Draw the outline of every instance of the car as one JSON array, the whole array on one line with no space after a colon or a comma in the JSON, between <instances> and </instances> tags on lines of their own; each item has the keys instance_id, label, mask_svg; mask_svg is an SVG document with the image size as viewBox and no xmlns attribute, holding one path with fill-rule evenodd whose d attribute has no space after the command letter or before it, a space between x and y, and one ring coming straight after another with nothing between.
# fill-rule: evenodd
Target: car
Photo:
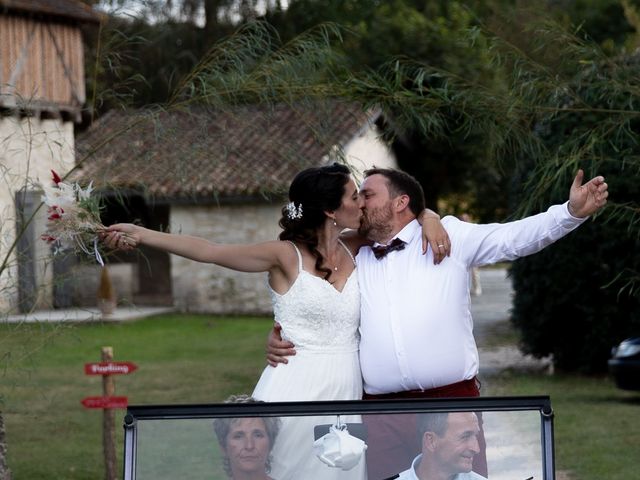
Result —
<instances>
[{"instance_id":1,"label":"car","mask_svg":"<svg viewBox=\"0 0 640 480\"><path fill-rule=\"evenodd\" d=\"M623 341L616 347L612 348L612 358L608 361L609 371L613 376L618 388L628 390L640 390L640 337L632 337Z\"/></svg>"}]
</instances>

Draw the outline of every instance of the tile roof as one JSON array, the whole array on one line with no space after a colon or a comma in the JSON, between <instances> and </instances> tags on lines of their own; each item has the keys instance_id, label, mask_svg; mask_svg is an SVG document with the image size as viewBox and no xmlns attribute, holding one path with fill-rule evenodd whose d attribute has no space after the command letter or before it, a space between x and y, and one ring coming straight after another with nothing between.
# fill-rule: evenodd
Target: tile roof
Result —
<instances>
[{"instance_id":1,"label":"tile roof","mask_svg":"<svg viewBox=\"0 0 640 480\"><path fill-rule=\"evenodd\" d=\"M366 113L356 105L330 101L305 107L281 105L269 108L256 106L240 107L227 111L211 111L197 106L186 110L152 114L138 111L110 111L76 139L77 160L83 164L73 177L83 182L93 181L100 188L141 190L149 195L174 199L253 197L273 193L285 193L294 175L301 169L322 164L335 146L343 146L376 118L376 113Z\"/></svg>"},{"instance_id":2,"label":"tile roof","mask_svg":"<svg viewBox=\"0 0 640 480\"><path fill-rule=\"evenodd\" d=\"M77 0L0 0L0 13L10 11L16 11L28 13L59 17L89 22L99 22L100 14L87 5Z\"/></svg>"}]
</instances>

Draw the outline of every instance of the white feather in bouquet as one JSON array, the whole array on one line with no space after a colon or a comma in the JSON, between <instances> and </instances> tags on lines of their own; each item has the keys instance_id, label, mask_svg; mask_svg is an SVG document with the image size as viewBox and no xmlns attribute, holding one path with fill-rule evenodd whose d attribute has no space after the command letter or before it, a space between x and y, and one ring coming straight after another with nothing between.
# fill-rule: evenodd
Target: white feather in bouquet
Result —
<instances>
[{"instance_id":1,"label":"white feather in bouquet","mask_svg":"<svg viewBox=\"0 0 640 480\"><path fill-rule=\"evenodd\" d=\"M98 248L98 232L105 228L100 221L100 203L98 198L92 195L92 182L84 190L78 183L71 184L63 182L57 173L51 169L53 185L42 185L44 193L42 200L48 208L48 218L47 231L42 235L42 239L54 246L54 255L66 250L73 250L78 253L84 253L95 259L100 265L105 266Z\"/></svg>"}]
</instances>

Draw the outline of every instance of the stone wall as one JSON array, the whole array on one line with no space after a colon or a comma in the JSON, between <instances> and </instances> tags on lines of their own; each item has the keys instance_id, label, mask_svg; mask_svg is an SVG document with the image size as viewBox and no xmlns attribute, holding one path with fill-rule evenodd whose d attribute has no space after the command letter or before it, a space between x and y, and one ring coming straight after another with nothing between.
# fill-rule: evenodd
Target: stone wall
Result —
<instances>
[{"instance_id":1,"label":"stone wall","mask_svg":"<svg viewBox=\"0 0 640 480\"><path fill-rule=\"evenodd\" d=\"M18 301L18 260L14 251L10 252L11 246L16 239L15 193L25 187L32 192L37 191L39 183L50 181L50 169L56 169L62 176L74 166L74 146L73 123L54 119L42 120L34 117L28 118L9 116L0 118L0 265L6 262L6 266L0 274L0 312L16 313ZM39 239L46 227L46 211L40 209L35 220L30 240L34 246L36 289L32 292L34 300L34 308L47 308L51 306L52 298L52 279L51 256L49 246ZM34 198L39 198L39 194L34 193Z\"/></svg>"},{"instance_id":2,"label":"stone wall","mask_svg":"<svg viewBox=\"0 0 640 480\"><path fill-rule=\"evenodd\" d=\"M236 272L210 264L203 264L172 255L171 260L171 270L174 304L183 311L204 312L223 314L271 314L271 306L266 273L252 273ZM170 217L170 228L173 233L196 235L220 243L252 243L277 239L280 230L278 222L282 205L263 205L214 206L172 206Z\"/></svg>"}]
</instances>

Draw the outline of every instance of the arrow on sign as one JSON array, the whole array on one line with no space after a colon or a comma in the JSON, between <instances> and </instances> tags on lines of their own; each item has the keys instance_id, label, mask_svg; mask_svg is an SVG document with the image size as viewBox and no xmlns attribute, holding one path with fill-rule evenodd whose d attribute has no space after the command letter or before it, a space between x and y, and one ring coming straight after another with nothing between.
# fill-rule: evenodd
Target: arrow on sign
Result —
<instances>
[{"instance_id":1,"label":"arrow on sign","mask_svg":"<svg viewBox=\"0 0 640 480\"><path fill-rule=\"evenodd\" d=\"M100 375L123 374L127 374L131 373L137 369L136 365L130 362L100 362L96 363L88 363L84 365L85 374L90 375Z\"/></svg>"},{"instance_id":2,"label":"arrow on sign","mask_svg":"<svg viewBox=\"0 0 640 480\"><path fill-rule=\"evenodd\" d=\"M111 396L113 397L86 397L81 401L82 405L86 408L104 409L111 408L121 408L126 409L128 405L128 399L126 396L120 397Z\"/></svg>"}]
</instances>

